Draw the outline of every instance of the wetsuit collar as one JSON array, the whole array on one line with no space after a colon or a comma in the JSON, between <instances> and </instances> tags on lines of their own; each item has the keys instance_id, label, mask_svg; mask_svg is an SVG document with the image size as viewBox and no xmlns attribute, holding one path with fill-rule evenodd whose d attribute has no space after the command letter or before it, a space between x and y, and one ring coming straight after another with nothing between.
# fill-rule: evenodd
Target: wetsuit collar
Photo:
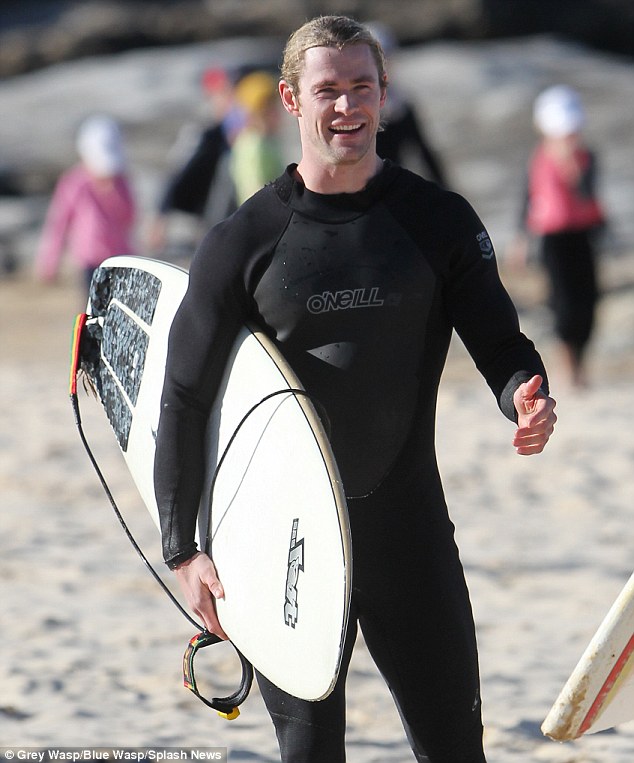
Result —
<instances>
[{"instance_id":1,"label":"wetsuit collar","mask_svg":"<svg viewBox=\"0 0 634 763\"><path fill-rule=\"evenodd\" d=\"M320 194L309 190L295 177L296 164L289 165L283 175L274 182L277 194L283 202L299 213L311 217L334 222L348 220L362 214L382 196L389 184L394 181L399 169L388 160L384 160L382 168L368 183L363 190L353 193Z\"/></svg>"}]
</instances>

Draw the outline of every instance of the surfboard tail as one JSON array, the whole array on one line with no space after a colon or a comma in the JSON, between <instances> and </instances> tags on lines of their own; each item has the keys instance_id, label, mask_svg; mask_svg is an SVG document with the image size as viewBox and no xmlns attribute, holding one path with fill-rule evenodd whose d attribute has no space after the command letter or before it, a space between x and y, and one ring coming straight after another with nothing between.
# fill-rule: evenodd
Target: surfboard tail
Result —
<instances>
[{"instance_id":1,"label":"surfboard tail","mask_svg":"<svg viewBox=\"0 0 634 763\"><path fill-rule=\"evenodd\" d=\"M579 661L541 727L544 734L557 741L570 741L585 735L605 730L634 719L634 574L619 595Z\"/></svg>"}]
</instances>

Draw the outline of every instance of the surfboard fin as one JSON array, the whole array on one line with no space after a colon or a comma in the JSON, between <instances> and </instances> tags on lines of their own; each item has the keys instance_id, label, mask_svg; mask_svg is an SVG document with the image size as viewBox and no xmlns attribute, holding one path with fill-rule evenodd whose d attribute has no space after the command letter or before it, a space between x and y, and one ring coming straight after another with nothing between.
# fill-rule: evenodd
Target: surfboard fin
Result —
<instances>
[{"instance_id":1,"label":"surfboard fin","mask_svg":"<svg viewBox=\"0 0 634 763\"><path fill-rule=\"evenodd\" d=\"M71 355L69 389L71 400L77 393L77 381L81 377L85 391L91 393L96 399L100 398L98 365L99 367L99 346L101 339L101 326L94 322L91 316L81 312L75 319L71 341Z\"/></svg>"},{"instance_id":2,"label":"surfboard fin","mask_svg":"<svg viewBox=\"0 0 634 763\"><path fill-rule=\"evenodd\" d=\"M237 691L227 697L207 699L199 692L196 682L194 671L194 658L199 649L218 643L222 643L222 639L208 631L202 631L194 636L189 643L183 657L183 680L184 686L194 693L203 703L216 710L220 716L228 720L233 720L241 714L238 707L246 698L250 691L253 679L253 668L250 662L236 648L242 667L242 677L240 686Z\"/></svg>"}]
</instances>

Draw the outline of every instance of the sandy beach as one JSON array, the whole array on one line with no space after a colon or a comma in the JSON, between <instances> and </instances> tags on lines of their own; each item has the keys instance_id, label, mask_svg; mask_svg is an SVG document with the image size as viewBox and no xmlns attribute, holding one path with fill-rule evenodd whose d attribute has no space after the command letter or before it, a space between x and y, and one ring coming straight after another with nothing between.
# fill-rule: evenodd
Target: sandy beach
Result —
<instances>
[{"instance_id":1,"label":"sandy beach","mask_svg":"<svg viewBox=\"0 0 634 763\"><path fill-rule=\"evenodd\" d=\"M192 630L159 590L126 540L77 437L67 393L68 347L73 314L81 308L81 295L71 278L50 290L24 279L0 283L3 423L0 450L0 488L3 496L1 573L3 582L0 725L1 744L40 746L192 745L229 747L231 761L277 759L273 731L256 689L235 723L224 722L181 687L180 660ZM492 763L531 761L559 763L630 763L634 754L634 724L561 746L542 737L538 727L607 608L631 573L634 401L631 375L634 353L618 353L619 364L609 357L610 337L633 326L634 310L630 292L604 299L593 364L595 384L582 394L557 388L559 419L556 436L542 456L527 459L516 456L510 444L512 426L497 412L494 400L458 344L454 347L439 402L438 450L445 485L472 594L480 642L487 746ZM405 762L411 757L387 692L361 642L355 654L349 685L349 759L354 763ZM81 407L88 437L138 540L161 570L157 532L140 504L98 405L82 392ZM233 690L239 669L225 647L214 647L199 658L200 670L211 679L218 693ZM545 357L554 350L546 341Z\"/></svg>"},{"instance_id":2,"label":"sandy beach","mask_svg":"<svg viewBox=\"0 0 634 763\"><path fill-rule=\"evenodd\" d=\"M73 316L83 308L83 297L70 267L53 288L34 283L27 263L17 275L0 279L0 394L3 421L0 431L1 555L0 746L173 746L228 747L230 761L277 761L274 733L256 688L232 724L221 719L181 686L181 657L193 630L162 593L128 543L80 444L68 399L68 353ZM458 342L452 349L439 401L437 452L472 597L480 644L486 745L491 763L630 763L634 758L634 723L562 746L542 737L539 726L597 626L633 569L634 441L634 251L624 246L602 264L605 291L591 353L591 386L582 392L568 389L561 378L546 311L542 308L543 284L536 268L524 275L502 270L526 332L535 339L549 366L559 419L555 436L542 456L522 459L511 448L513 426L498 413L494 399ZM350 763L404 763L413 759L386 688L360 640L354 656L348 687L348 754ZM81 403L85 429L130 527L164 578L157 531L142 507L98 405L82 393ZM212 647L199 658L201 675L208 675L217 694L234 691L238 667L227 648ZM502 214L493 224L502 240L508 230ZM411 71L414 53L408 52L402 71ZM32 251L32 230L20 245ZM496 208L489 196L475 207ZM456 166L457 176L474 177L461 165ZM430 74L442 57L428 60ZM632 199L632 188L615 172ZM618 195L622 210L630 202ZM608 158L616 167L620 153Z\"/></svg>"}]
</instances>

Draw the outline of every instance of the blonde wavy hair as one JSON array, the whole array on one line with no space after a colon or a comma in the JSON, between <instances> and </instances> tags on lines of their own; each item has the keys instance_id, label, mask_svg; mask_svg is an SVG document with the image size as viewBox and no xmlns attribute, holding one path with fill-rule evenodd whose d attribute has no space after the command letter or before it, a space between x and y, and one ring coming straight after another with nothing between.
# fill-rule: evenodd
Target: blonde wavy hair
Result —
<instances>
[{"instance_id":1,"label":"blonde wavy hair","mask_svg":"<svg viewBox=\"0 0 634 763\"><path fill-rule=\"evenodd\" d=\"M305 54L308 49L316 47L333 47L340 50L348 45L365 43L369 46L376 64L381 87L385 87L386 60L381 45L368 28L351 18L344 16L327 15L318 17L307 22L290 36L285 47L281 68L281 79L287 83L295 94L299 96L299 80L303 71Z\"/></svg>"}]
</instances>

